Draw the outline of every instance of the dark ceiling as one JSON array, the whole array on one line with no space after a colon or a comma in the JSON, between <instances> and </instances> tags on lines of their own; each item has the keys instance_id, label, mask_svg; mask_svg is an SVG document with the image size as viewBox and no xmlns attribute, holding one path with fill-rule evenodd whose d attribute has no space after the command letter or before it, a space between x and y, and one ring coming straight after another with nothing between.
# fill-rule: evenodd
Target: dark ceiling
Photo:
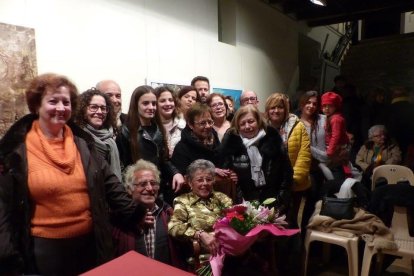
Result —
<instances>
[{"instance_id":1,"label":"dark ceiling","mask_svg":"<svg viewBox=\"0 0 414 276\"><path fill-rule=\"evenodd\" d=\"M325 7L316 5L310 2L310 0L261 0L297 21L304 21L310 26L319 26L333 24L343 22L369 18L370 17L379 17L386 16L389 14L396 14L404 12L414 11L414 0L326 0L327 4Z\"/></svg>"}]
</instances>

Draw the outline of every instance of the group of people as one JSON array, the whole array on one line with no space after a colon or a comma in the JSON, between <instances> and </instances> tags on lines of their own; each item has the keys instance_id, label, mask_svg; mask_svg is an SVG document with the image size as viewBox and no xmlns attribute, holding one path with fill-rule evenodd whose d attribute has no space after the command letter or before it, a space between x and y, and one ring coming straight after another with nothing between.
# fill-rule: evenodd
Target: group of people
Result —
<instances>
[{"instance_id":1,"label":"group of people","mask_svg":"<svg viewBox=\"0 0 414 276\"><path fill-rule=\"evenodd\" d=\"M175 92L169 87L138 86L132 93L127 114L122 113L121 89L115 81L105 80L79 95L76 87L67 77L55 74L44 74L35 78L26 90L26 98L30 113L15 123L0 141L0 273L20 272L47 275L75 275L90 269L130 250L135 250L147 256L178 267L184 267L174 240L197 240L211 254L217 254L219 245L214 236L212 227L222 209L246 200L276 199L273 204L281 214L286 214L289 227L305 230L316 201L321 198L324 184L327 180L341 181L352 176L353 168L349 155L350 143L341 109L342 99L337 93L328 92L320 96L314 91L305 92L299 100L299 114L292 113L289 97L282 93L274 93L266 99L264 113L258 110L259 99L254 91L245 91L241 94L239 110L234 110L234 100L217 93L210 93L209 79L202 76L195 77L190 84ZM362 183L369 181L373 168L381 164L398 164L401 160L400 151L397 145L387 138L385 126L375 125L369 131L369 140L358 153L356 163L364 172ZM213 189L215 179L224 179L237 185L236 195L232 198ZM306 201L302 221L298 222L299 207L304 197ZM361 186L354 193L361 196Z\"/></svg>"}]
</instances>

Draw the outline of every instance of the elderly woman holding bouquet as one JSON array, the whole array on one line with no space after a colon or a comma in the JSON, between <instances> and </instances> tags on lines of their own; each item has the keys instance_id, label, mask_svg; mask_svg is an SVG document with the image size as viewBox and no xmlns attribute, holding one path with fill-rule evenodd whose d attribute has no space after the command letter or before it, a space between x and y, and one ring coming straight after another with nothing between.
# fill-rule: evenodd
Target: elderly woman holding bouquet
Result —
<instances>
[{"instance_id":1,"label":"elderly woman holding bouquet","mask_svg":"<svg viewBox=\"0 0 414 276\"><path fill-rule=\"evenodd\" d=\"M169 234L178 239L183 240L198 240L203 247L207 249L213 255L218 254L219 245L213 234L213 225L220 216L223 209L228 208L232 205L232 200L224 194L213 190L213 186L215 179L215 167L211 161L199 159L190 164L187 170L186 179L191 188L191 192L182 195L175 198L174 203L174 211L168 226Z\"/></svg>"}]
</instances>

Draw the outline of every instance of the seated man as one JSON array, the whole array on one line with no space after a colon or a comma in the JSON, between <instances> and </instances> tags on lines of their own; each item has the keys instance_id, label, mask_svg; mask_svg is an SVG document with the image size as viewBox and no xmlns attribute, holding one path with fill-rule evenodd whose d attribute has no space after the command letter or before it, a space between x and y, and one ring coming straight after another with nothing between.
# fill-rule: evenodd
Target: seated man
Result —
<instances>
[{"instance_id":1,"label":"seated man","mask_svg":"<svg viewBox=\"0 0 414 276\"><path fill-rule=\"evenodd\" d=\"M158 198L158 194L160 186L160 172L153 163L140 159L134 164L130 166L126 169L124 185L135 201L147 207L147 214L143 223L136 232L126 231L114 227L113 236L117 256L121 255L131 250L134 250L144 255L167 264L179 266L179 263L168 235L168 223L173 210L167 203Z\"/></svg>"}]
</instances>

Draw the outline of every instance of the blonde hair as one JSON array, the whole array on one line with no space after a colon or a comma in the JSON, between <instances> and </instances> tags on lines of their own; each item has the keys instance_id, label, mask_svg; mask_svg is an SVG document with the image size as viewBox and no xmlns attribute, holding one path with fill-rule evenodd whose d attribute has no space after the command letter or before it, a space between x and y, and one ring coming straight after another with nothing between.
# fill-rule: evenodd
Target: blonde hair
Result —
<instances>
[{"instance_id":1,"label":"blonde hair","mask_svg":"<svg viewBox=\"0 0 414 276\"><path fill-rule=\"evenodd\" d=\"M260 113L256 106L252 105L247 105L241 107L237 110L231 123L231 129L233 132L238 134L240 129L239 124L240 121L243 116L249 113L251 113L255 118L257 122L258 126L259 129L263 129L266 128L266 123L263 117Z\"/></svg>"},{"instance_id":2,"label":"blonde hair","mask_svg":"<svg viewBox=\"0 0 414 276\"><path fill-rule=\"evenodd\" d=\"M269 110L279 105L283 105L285 112L284 117L282 122L285 122L289 115L290 111L290 102L288 96L282 93L280 93L276 92L269 96L266 101L265 106L265 113L267 120L268 118L268 114Z\"/></svg>"}]
</instances>

